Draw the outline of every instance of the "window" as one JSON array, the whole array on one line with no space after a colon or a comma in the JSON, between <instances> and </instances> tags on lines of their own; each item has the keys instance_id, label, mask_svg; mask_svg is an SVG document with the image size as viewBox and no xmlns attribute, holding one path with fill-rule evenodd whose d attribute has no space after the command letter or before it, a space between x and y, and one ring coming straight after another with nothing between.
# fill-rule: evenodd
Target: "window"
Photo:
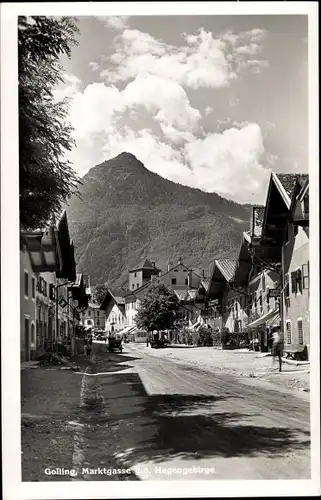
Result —
<instances>
[{"instance_id":1,"label":"window","mask_svg":"<svg viewBox=\"0 0 321 500\"><path fill-rule=\"evenodd\" d=\"M137 273L135 271L134 276L135 277L137 277Z\"/></svg>"},{"instance_id":2,"label":"window","mask_svg":"<svg viewBox=\"0 0 321 500\"><path fill-rule=\"evenodd\" d=\"M174 272L178 272L178 269L175 269Z\"/></svg>"},{"instance_id":3,"label":"window","mask_svg":"<svg viewBox=\"0 0 321 500\"><path fill-rule=\"evenodd\" d=\"M136 288L135 287L135 284L132 284L132 289Z\"/></svg>"},{"instance_id":4,"label":"window","mask_svg":"<svg viewBox=\"0 0 321 500\"><path fill-rule=\"evenodd\" d=\"M28 272L25 272L24 275L24 294L27 298L29 294L29 277Z\"/></svg>"},{"instance_id":5,"label":"window","mask_svg":"<svg viewBox=\"0 0 321 500\"><path fill-rule=\"evenodd\" d=\"M172 278L171 282L173 286L174 285L175 285L177 281L176 278Z\"/></svg>"},{"instance_id":6,"label":"window","mask_svg":"<svg viewBox=\"0 0 321 500\"><path fill-rule=\"evenodd\" d=\"M188 285L188 278L185 278L185 285Z\"/></svg>"},{"instance_id":7,"label":"window","mask_svg":"<svg viewBox=\"0 0 321 500\"><path fill-rule=\"evenodd\" d=\"M309 262L306 264L302 265L302 283L303 289L309 289Z\"/></svg>"},{"instance_id":8,"label":"window","mask_svg":"<svg viewBox=\"0 0 321 500\"><path fill-rule=\"evenodd\" d=\"M291 344L292 334L292 329L291 320L287 320L289 321L286 321L286 342L287 344Z\"/></svg>"},{"instance_id":9,"label":"window","mask_svg":"<svg viewBox=\"0 0 321 500\"><path fill-rule=\"evenodd\" d=\"M289 275L287 272L284 277L284 296L287 300L290 296L290 292L289 279Z\"/></svg>"},{"instance_id":10,"label":"window","mask_svg":"<svg viewBox=\"0 0 321 500\"><path fill-rule=\"evenodd\" d=\"M49 296L51 300L55 300L55 286L52 284L50 284L49 287Z\"/></svg>"},{"instance_id":11,"label":"window","mask_svg":"<svg viewBox=\"0 0 321 500\"><path fill-rule=\"evenodd\" d=\"M88 310L88 316L91 316L91 310Z\"/></svg>"},{"instance_id":12,"label":"window","mask_svg":"<svg viewBox=\"0 0 321 500\"><path fill-rule=\"evenodd\" d=\"M35 279L36 278L32 277L32 296L33 300L35 297L35 289L36 285L35 283Z\"/></svg>"},{"instance_id":13,"label":"window","mask_svg":"<svg viewBox=\"0 0 321 500\"><path fill-rule=\"evenodd\" d=\"M139 284L137 282L136 287L137 288L139 288Z\"/></svg>"},{"instance_id":14,"label":"window","mask_svg":"<svg viewBox=\"0 0 321 500\"><path fill-rule=\"evenodd\" d=\"M36 340L35 335L35 326L33 322L31 325L31 344L35 344Z\"/></svg>"},{"instance_id":15,"label":"window","mask_svg":"<svg viewBox=\"0 0 321 500\"><path fill-rule=\"evenodd\" d=\"M43 281L43 292L44 296L47 296L47 283L44 279Z\"/></svg>"},{"instance_id":16,"label":"window","mask_svg":"<svg viewBox=\"0 0 321 500\"><path fill-rule=\"evenodd\" d=\"M303 344L303 323L301 318L298 318L297 322L298 330L298 334L299 344Z\"/></svg>"}]
</instances>

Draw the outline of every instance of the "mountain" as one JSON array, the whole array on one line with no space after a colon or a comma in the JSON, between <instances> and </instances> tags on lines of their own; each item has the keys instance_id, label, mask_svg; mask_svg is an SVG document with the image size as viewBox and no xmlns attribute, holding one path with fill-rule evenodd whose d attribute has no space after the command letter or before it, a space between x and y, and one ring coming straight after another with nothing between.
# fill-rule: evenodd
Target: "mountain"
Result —
<instances>
[{"instance_id":1,"label":"mountain","mask_svg":"<svg viewBox=\"0 0 321 500\"><path fill-rule=\"evenodd\" d=\"M203 268L207 274L214 259L234 257L240 243L241 233L249 228L250 205L241 205L225 199L214 193L208 193L172 182L146 169L136 157L129 153L122 153L116 157L94 167L83 177L80 192L81 199L75 196L71 198L67 210L70 229L76 248L76 255L79 269L91 275L92 284L107 282L111 286L126 286L128 269L133 268L144 256L156 262L157 266L165 270L169 263L176 263L180 256L185 264L200 272Z\"/></svg>"}]
</instances>

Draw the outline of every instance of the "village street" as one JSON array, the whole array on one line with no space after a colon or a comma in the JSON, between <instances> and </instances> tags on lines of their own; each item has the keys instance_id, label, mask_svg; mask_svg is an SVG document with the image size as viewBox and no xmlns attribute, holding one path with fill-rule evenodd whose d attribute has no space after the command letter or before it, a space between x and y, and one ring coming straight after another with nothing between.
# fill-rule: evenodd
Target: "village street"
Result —
<instances>
[{"instance_id":1,"label":"village street","mask_svg":"<svg viewBox=\"0 0 321 500\"><path fill-rule=\"evenodd\" d=\"M77 363L80 367L77 371L38 367L22 370L22 481L110 480L223 479L308 479L310 472L309 394L288 389L262 380L237 376L213 369L211 374L196 366L180 364L165 353L141 346L125 344L123 353L107 353L106 345L95 343L91 361L80 357ZM79 471L74 477L64 473L64 469ZM114 475L111 469L123 469Z\"/></svg>"}]
</instances>

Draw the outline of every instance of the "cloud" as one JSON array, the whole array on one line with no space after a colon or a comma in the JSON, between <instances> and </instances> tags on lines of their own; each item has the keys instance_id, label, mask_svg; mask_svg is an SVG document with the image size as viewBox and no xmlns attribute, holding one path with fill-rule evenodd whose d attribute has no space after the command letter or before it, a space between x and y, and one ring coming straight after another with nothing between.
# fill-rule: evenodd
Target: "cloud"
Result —
<instances>
[{"instance_id":1,"label":"cloud","mask_svg":"<svg viewBox=\"0 0 321 500\"><path fill-rule=\"evenodd\" d=\"M253 30L236 34L229 32L224 35L215 38L212 33L201 28L194 34L182 34L183 44L179 46L170 45L138 30L126 29L115 38L115 51L105 62L108 67L101 72L101 77L113 83L133 79L138 75L144 75L148 74L160 76L177 81L183 86L191 89L206 88L221 88L229 86L231 82L237 79L239 73L248 69L252 71L254 67L266 67L260 64L260 60L256 59L256 63L249 63L251 55L257 55L261 50L260 42L265 36L261 30Z\"/></svg>"},{"instance_id":2,"label":"cloud","mask_svg":"<svg viewBox=\"0 0 321 500\"><path fill-rule=\"evenodd\" d=\"M92 61L94 62L89 62L88 66L89 64L89 66L94 72L99 70L100 68L100 67L99 63Z\"/></svg>"},{"instance_id":3,"label":"cloud","mask_svg":"<svg viewBox=\"0 0 321 500\"><path fill-rule=\"evenodd\" d=\"M101 22L103 22L106 27L119 31L123 30L128 27L128 26L127 22L130 16L97 16L96 19L97 19Z\"/></svg>"},{"instance_id":4,"label":"cloud","mask_svg":"<svg viewBox=\"0 0 321 500\"><path fill-rule=\"evenodd\" d=\"M260 161L265 151L261 131L257 123L246 124L242 129L232 128L228 129L221 133L213 133L202 139L198 139L191 143L185 145L185 156L198 182L198 187L206 191L214 191L240 202L261 202L264 196L266 185L270 172L262 167Z\"/></svg>"},{"instance_id":5,"label":"cloud","mask_svg":"<svg viewBox=\"0 0 321 500\"><path fill-rule=\"evenodd\" d=\"M217 133L205 134L200 126L200 113L191 107L187 95L179 84L156 77L147 76L138 78L129 84L121 91L115 87L99 83L91 84L74 96L70 111L70 118L75 130L74 134L78 147L73 152L71 158L77 170L82 174L97 163L115 156L123 151L131 152L141 160L147 168L170 180L211 192L216 192L240 202L262 202L269 173L262 165L261 160L265 153L261 129L258 124L243 122ZM139 117L141 108L145 110L150 121L150 127L139 128L135 130L128 124L123 125L121 119L126 112L137 112ZM158 123L160 127L157 134L153 129L152 123Z\"/></svg>"}]
</instances>

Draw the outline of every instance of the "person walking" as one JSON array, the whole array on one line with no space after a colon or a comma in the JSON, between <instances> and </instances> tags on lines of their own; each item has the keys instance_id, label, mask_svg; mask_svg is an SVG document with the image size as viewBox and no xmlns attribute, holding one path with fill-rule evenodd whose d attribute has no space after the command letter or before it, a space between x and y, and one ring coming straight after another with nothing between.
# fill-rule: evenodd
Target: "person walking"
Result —
<instances>
[{"instance_id":1,"label":"person walking","mask_svg":"<svg viewBox=\"0 0 321 500\"><path fill-rule=\"evenodd\" d=\"M282 357L284 345L284 335L279 326L275 326L272 330L272 348L273 364L275 363L275 359L277 356L279 363L279 372L283 371L282 370Z\"/></svg>"}]
</instances>

